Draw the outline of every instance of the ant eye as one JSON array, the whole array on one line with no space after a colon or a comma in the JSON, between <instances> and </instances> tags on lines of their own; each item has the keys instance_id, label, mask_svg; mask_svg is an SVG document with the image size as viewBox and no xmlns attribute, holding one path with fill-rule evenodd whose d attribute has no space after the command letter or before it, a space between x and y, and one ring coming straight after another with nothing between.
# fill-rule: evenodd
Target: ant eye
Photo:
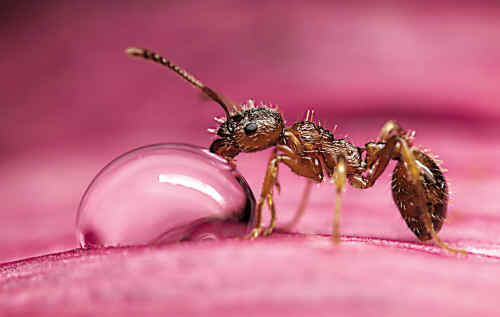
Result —
<instances>
[{"instance_id":1,"label":"ant eye","mask_svg":"<svg viewBox=\"0 0 500 317\"><path fill-rule=\"evenodd\" d=\"M252 123L248 123L244 128L245 133L246 135L250 135L256 132L258 127L257 128L257 124L254 122L250 122Z\"/></svg>"}]
</instances>

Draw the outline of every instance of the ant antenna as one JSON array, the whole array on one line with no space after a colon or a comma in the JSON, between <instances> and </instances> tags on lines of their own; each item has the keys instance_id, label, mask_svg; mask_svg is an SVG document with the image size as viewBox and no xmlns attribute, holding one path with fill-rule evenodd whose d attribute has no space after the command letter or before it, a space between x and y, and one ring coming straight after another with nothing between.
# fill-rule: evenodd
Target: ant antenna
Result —
<instances>
[{"instance_id":1,"label":"ant antenna","mask_svg":"<svg viewBox=\"0 0 500 317\"><path fill-rule=\"evenodd\" d=\"M141 48L132 47L126 49L125 52L129 55L141 58L162 64L172 70L191 84L196 87L201 89L202 92L210 98L222 106L226 115L228 124L228 129L232 131L232 126L233 125L229 124L231 116L228 110L237 111L236 107L223 96L219 94L210 88L206 86L193 76L178 66L174 64L170 61L158 54L147 49Z\"/></svg>"}]
</instances>

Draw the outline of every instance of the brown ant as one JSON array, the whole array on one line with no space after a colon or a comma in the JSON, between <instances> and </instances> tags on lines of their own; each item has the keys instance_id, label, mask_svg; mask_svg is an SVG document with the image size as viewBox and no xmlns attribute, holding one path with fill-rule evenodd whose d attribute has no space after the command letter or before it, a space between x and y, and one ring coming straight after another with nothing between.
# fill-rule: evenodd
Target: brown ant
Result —
<instances>
[{"instance_id":1,"label":"brown ant","mask_svg":"<svg viewBox=\"0 0 500 317\"><path fill-rule=\"evenodd\" d=\"M225 113L226 119L219 119L220 126L215 131L218 137L210 146L210 151L219 155L230 161L241 152L254 152L274 147L267 168L259 200L256 209L256 224L247 237L251 239L270 234L276 226L276 212L273 200L273 191L275 186L279 191L280 186L277 180L279 163L285 164L296 174L309 179L301 206L293 222L296 222L302 213L312 182L323 182L325 174L334 180L337 194L332 234L333 241L338 243L342 192L347 181L355 188L364 189L372 187L392 159L398 161L392 176L392 194L395 202L408 226L421 241L433 240L446 251L466 254L466 251L452 248L440 240L437 234L445 221L448 199L448 191L447 184L439 167L430 156L413 146L413 133L406 133L396 121L388 121L382 128L376 142L370 142L359 148L344 139L335 139L332 133L313 121L312 114L308 112L305 120L286 128L281 114L274 109L264 105L257 107L250 101L248 105L237 107L221 95L203 84L187 72L160 55L147 49L137 48L128 48L127 54L156 62L168 67L220 105ZM266 201L271 213L270 225L265 230L262 226L262 210Z\"/></svg>"}]
</instances>

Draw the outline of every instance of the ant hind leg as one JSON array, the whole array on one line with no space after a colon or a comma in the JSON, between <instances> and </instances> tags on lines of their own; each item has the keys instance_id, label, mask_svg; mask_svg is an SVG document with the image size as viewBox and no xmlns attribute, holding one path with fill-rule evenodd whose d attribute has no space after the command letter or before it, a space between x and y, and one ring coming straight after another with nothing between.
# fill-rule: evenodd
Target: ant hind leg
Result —
<instances>
[{"instance_id":1,"label":"ant hind leg","mask_svg":"<svg viewBox=\"0 0 500 317\"><path fill-rule=\"evenodd\" d=\"M393 197L403 217L412 231L416 234L419 239L423 241L432 239L441 247L451 253L468 254L465 250L451 248L438 237L437 233L440 229L443 223L445 217L447 200L447 190L446 183L438 167L433 160L422 152L410 148L405 140L400 137L395 137L399 146L400 160L394 171L392 183Z\"/></svg>"},{"instance_id":2,"label":"ant hind leg","mask_svg":"<svg viewBox=\"0 0 500 317\"><path fill-rule=\"evenodd\" d=\"M302 217L304 213L309 200L310 195L313 183L311 180L308 180L305 187L303 191L303 194L297 210L292 220L291 220L286 224L283 226L279 228L285 230L290 230L294 228L298 223Z\"/></svg>"},{"instance_id":3,"label":"ant hind leg","mask_svg":"<svg viewBox=\"0 0 500 317\"><path fill-rule=\"evenodd\" d=\"M421 151L412 147L414 132L406 133L396 121L388 121L381 130L377 142L370 142L365 145L366 157L365 156L366 175L351 175L349 179L351 185L357 188L364 189L371 187L384 171L391 160L399 161L394 170L392 178L392 191L393 199L408 226L421 241L433 239L438 245L449 252L465 254L467 251L451 248L436 235L445 221L448 198L448 191L446 182L439 167L431 158Z\"/></svg>"}]
</instances>

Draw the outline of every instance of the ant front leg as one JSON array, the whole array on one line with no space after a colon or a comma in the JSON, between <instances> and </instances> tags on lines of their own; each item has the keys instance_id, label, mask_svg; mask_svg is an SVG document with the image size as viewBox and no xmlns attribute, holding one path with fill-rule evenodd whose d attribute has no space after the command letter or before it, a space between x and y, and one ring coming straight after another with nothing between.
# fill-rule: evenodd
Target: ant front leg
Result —
<instances>
[{"instance_id":1,"label":"ant front leg","mask_svg":"<svg viewBox=\"0 0 500 317\"><path fill-rule=\"evenodd\" d=\"M277 183L278 171L278 167L280 163L283 163L292 169L291 170L297 174L311 179L318 182L322 180L323 175L319 161L308 156L301 156L289 147L285 145L277 145L275 149L272 153L268 164L259 200L256 207L256 222L254 227L247 238L252 239L256 238L261 235L269 235L274 230L276 223L276 212L273 197L273 190ZM264 230L262 227L262 210L266 201L271 213L271 218L270 225Z\"/></svg>"},{"instance_id":2,"label":"ant front leg","mask_svg":"<svg viewBox=\"0 0 500 317\"><path fill-rule=\"evenodd\" d=\"M262 221L262 209L267 200L267 202L271 212L271 222L269 228L265 230L267 235L269 233L266 231L272 231L274 224L276 216L273 199L273 189L277 182L278 168L278 164L282 161L286 159L285 156L279 155L277 153L277 148L275 148L271 155L266 171L266 173L261 191L260 197L256 207L256 221L254 227L247 237L249 239L254 239L263 234Z\"/></svg>"}]
</instances>

